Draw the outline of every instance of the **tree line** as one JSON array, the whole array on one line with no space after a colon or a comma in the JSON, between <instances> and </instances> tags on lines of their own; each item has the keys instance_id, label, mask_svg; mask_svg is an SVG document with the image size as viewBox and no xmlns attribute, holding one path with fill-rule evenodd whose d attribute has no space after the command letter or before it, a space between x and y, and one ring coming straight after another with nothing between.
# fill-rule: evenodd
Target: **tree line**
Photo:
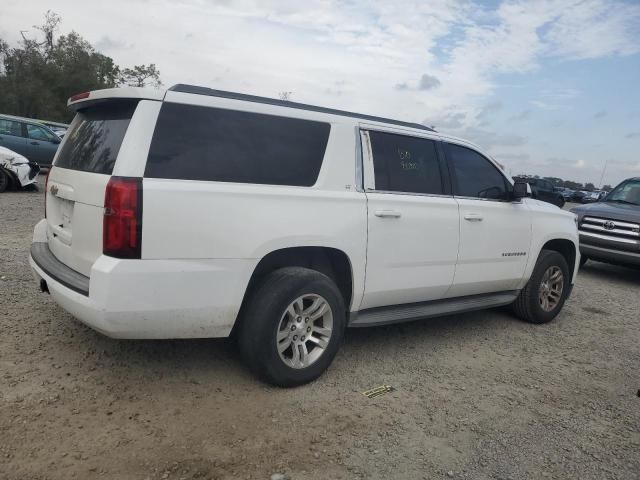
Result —
<instances>
[{"instance_id":1,"label":"tree line","mask_svg":"<svg viewBox=\"0 0 640 480\"><path fill-rule=\"evenodd\" d=\"M131 68L122 68L115 63L113 59L99 52L86 40L74 31L64 35L56 36L62 18L54 12L48 11L42 25L33 27L37 30L36 38L30 38L21 31L22 39L16 46L11 46L4 39L0 38L0 113L52 121L69 122L74 114L67 109L66 102L71 95L86 91L119 86L154 87L161 87L160 73L155 64L137 65Z\"/></svg>"},{"instance_id":2,"label":"tree line","mask_svg":"<svg viewBox=\"0 0 640 480\"><path fill-rule=\"evenodd\" d=\"M515 177L526 179L529 178L542 179L550 181L555 187L561 187L568 188L572 190L592 191L597 190L596 186L592 183L588 182L586 183L582 183L568 180L564 180L558 177L541 177L538 175L532 175L523 174L519 175L515 175ZM600 189L608 192L612 190L612 186L607 184Z\"/></svg>"}]
</instances>

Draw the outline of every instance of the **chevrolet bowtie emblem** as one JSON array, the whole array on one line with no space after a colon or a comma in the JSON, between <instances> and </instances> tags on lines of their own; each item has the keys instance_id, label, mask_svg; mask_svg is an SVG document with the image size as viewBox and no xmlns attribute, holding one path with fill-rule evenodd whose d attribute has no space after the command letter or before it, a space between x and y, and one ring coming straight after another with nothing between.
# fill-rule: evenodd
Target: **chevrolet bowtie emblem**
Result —
<instances>
[{"instance_id":1,"label":"chevrolet bowtie emblem","mask_svg":"<svg viewBox=\"0 0 640 480\"><path fill-rule=\"evenodd\" d=\"M52 195L57 195L58 191L58 187L56 185L52 185L49 190Z\"/></svg>"}]
</instances>

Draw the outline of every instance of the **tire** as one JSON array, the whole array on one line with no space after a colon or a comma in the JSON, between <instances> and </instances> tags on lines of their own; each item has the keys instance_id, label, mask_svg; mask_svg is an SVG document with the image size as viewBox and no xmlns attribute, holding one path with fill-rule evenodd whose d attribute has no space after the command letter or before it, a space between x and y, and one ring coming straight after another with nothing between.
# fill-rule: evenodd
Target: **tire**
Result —
<instances>
[{"instance_id":1,"label":"tire","mask_svg":"<svg viewBox=\"0 0 640 480\"><path fill-rule=\"evenodd\" d=\"M238 331L238 343L243 357L251 370L265 382L282 387L293 387L313 381L327 369L333 360L343 339L346 322L346 311L343 298L335 283L327 276L314 270L298 267L286 267L268 274L250 296L244 306ZM326 304L316 311L316 302ZM302 362L303 358L310 363L305 366ZM298 349L297 360L294 349ZM319 312L323 315L314 319ZM331 335L325 335L329 329ZM319 346L321 339L323 348Z\"/></svg>"},{"instance_id":2,"label":"tire","mask_svg":"<svg viewBox=\"0 0 640 480\"><path fill-rule=\"evenodd\" d=\"M559 197L557 204L558 207L562 209L565 205L565 201L563 197Z\"/></svg>"},{"instance_id":3,"label":"tire","mask_svg":"<svg viewBox=\"0 0 640 480\"><path fill-rule=\"evenodd\" d=\"M560 253L550 250L542 250L535 267L532 275L525 287L512 305L515 313L519 318L530 323L538 324L547 323L554 319L562 309L570 287L570 272L566 260ZM547 305L550 309L543 308L541 297L541 287L546 273L550 270L555 268L561 272L563 284L560 292L554 306ZM548 294L547 299L553 298L551 294Z\"/></svg>"},{"instance_id":4,"label":"tire","mask_svg":"<svg viewBox=\"0 0 640 480\"><path fill-rule=\"evenodd\" d=\"M583 255L582 255L580 259L580 262L579 267L581 268L586 264L589 259L589 258Z\"/></svg>"},{"instance_id":5,"label":"tire","mask_svg":"<svg viewBox=\"0 0 640 480\"><path fill-rule=\"evenodd\" d=\"M4 192L9 186L10 184L10 180L9 176L5 173L3 169L0 169L0 193Z\"/></svg>"}]
</instances>

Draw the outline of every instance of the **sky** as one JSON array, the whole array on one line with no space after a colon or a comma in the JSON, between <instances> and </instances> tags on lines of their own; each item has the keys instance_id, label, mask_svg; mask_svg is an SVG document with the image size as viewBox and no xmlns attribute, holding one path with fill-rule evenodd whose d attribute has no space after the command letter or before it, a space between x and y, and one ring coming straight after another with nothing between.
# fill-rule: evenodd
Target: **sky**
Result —
<instances>
[{"instance_id":1,"label":"sky","mask_svg":"<svg viewBox=\"0 0 640 480\"><path fill-rule=\"evenodd\" d=\"M599 184L615 184L625 178L640 175L640 0L425 0L419 1L297 0L111 0L107 2L60 0L3 0L0 15L0 37L16 45L21 33L34 38L48 8L62 16L59 34L75 30L121 66L156 63L165 86L185 83L272 97L291 91L290 100L423 123L443 132L473 141L503 164L510 174L536 174Z\"/></svg>"}]
</instances>

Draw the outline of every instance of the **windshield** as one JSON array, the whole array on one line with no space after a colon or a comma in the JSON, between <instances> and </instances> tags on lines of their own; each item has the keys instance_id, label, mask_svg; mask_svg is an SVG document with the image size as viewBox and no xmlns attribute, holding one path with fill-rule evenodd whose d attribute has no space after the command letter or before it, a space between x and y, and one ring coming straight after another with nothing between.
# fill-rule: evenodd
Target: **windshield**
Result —
<instances>
[{"instance_id":1,"label":"windshield","mask_svg":"<svg viewBox=\"0 0 640 480\"><path fill-rule=\"evenodd\" d=\"M614 202L627 203L638 205L640 205L640 179L634 179L623 182L619 185L606 197L606 201Z\"/></svg>"}]
</instances>

